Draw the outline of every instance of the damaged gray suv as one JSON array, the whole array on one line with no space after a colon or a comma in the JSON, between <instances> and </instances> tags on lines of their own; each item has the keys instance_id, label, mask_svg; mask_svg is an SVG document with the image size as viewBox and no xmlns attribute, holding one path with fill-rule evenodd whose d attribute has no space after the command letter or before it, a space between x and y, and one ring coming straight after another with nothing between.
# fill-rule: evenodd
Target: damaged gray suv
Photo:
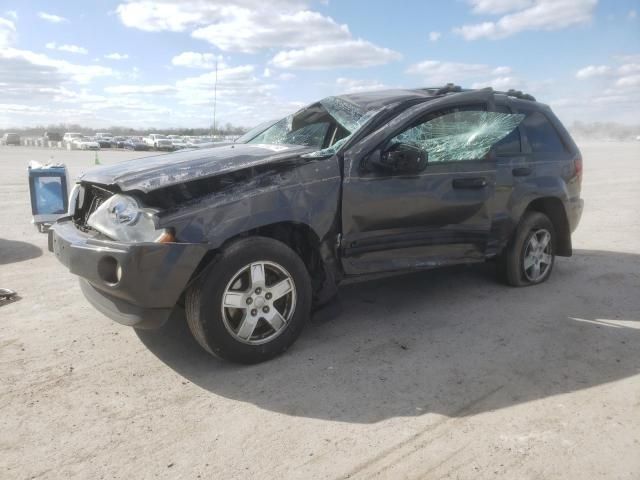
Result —
<instances>
[{"instance_id":1,"label":"damaged gray suv","mask_svg":"<svg viewBox=\"0 0 640 480\"><path fill-rule=\"evenodd\" d=\"M285 351L300 334L313 308L331 299L343 279L495 259L499 275L509 286L537 285L550 277L555 257L572 255L571 233L577 226L584 205L580 197L582 161L578 148L552 111L529 95L513 91L467 90L451 85L440 88L382 91L325 98L281 120L261 126L232 144L142 158L90 170L82 176L71 195L69 215L56 223L50 231L49 248L71 272L81 277L81 289L95 308L120 323L146 329L162 325L176 308L184 308L189 328L200 345L213 355L243 363L261 362Z\"/></svg>"}]
</instances>

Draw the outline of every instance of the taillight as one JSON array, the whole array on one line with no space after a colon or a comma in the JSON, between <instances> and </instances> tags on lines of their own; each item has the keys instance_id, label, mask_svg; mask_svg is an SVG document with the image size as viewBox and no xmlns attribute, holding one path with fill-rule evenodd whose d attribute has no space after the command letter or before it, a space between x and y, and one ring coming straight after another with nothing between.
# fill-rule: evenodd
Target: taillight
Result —
<instances>
[{"instance_id":1,"label":"taillight","mask_svg":"<svg viewBox=\"0 0 640 480\"><path fill-rule=\"evenodd\" d=\"M583 163L581 155L579 155L575 158L574 162L575 170L575 175L579 184L581 184L583 171Z\"/></svg>"}]
</instances>

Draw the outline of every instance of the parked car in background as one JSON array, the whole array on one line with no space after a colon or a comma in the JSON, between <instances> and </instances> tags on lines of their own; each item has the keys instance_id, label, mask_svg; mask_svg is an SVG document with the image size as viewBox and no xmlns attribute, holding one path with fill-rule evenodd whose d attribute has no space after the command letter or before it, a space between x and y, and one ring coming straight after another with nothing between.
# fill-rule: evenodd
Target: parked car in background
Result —
<instances>
[{"instance_id":1,"label":"parked car in background","mask_svg":"<svg viewBox=\"0 0 640 480\"><path fill-rule=\"evenodd\" d=\"M5 133L2 138L2 144L5 145L10 145L19 146L21 143L21 139L19 135L15 133Z\"/></svg>"},{"instance_id":2,"label":"parked car in background","mask_svg":"<svg viewBox=\"0 0 640 480\"><path fill-rule=\"evenodd\" d=\"M169 135L166 137L171 140L174 150L178 150L186 148L188 148L188 146L183 137L179 135Z\"/></svg>"},{"instance_id":3,"label":"parked car in background","mask_svg":"<svg viewBox=\"0 0 640 480\"><path fill-rule=\"evenodd\" d=\"M210 138L205 137L203 138L193 138L189 139L186 143L186 148L207 148L216 145ZM222 144L217 144L220 145Z\"/></svg>"},{"instance_id":4,"label":"parked car in background","mask_svg":"<svg viewBox=\"0 0 640 480\"><path fill-rule=\"evenodd\" d=\"M171 140L166 136L162 134L150 134L149 136L144 138L144 142L148 145L157 150L173 151L173 144Z\"/></svg>"},{"instance_id":5,"label":"parked car in background","mask_svg":"<svg viewBox=\"0 0 640 480\"><path fill-rule=\"evenodd\" d=\"M61 133L57 132L50 132L48 131L44 133L43 138L47 141L55 142L59 142L63 140L63 137Z\"/></svg>"},{"instance_id":6,"label":"parked car in background","mask_svg":"<svg viewBox=\"0 0 640 480\"><path fill-rule=\"evenodd\" d=\"M114 149L115 148L124 148L124 146L125 142L129 139L126 137L121 136L117 136L112 139Z\"/></svg>"},{"instance_id":7,"label":"parked car in background","mask_svg":"<svg viewBox=\"0 0 640 480\"><path fill-rule=\"evenodd\" d=\"M114 146L113 143L113 139L110 137L100 137L96 136L95 141L99 144L100 148L111 148Z\"/></svg>"},{"instance_id":8,"label":"parked car in background","mask_svg":"<svg viewBox=\"0 0 640 480\"><path fill-rule=\"evenodd\" d=\"M99 311L126 325L147 328L163 325L175 308L185 308L187 324L199 344L209 353L246 364L264 361L285 351L301 333L313 305L320 305L334 296L341 281L359 277L494 260L499 278L511 286L533 286L549 279L557 256L572 256L572 234L580 219L584 203L580 196L583 168L581 152L550 108L521 92L496 92L490 89L468 90L449 84L440 88L367 92L325 98L277 122L246 142L134 160L88 170L80 179L69 216L53 225L48 246L80 278L83 294Z\"/></svg>"},{"instance_id":9,"label":"parked car in background","mask_svg":"<svg viewBox=\"0 0 640 480\"><path fill-rule=\"evenodd\" d=\"M128 150L139 151L149 151L152 147L142 140L134 138L130 138L123 142L123 148Z\"/></svg>"},{"instance_id":10,"label":"parked car in background","mask_svg":"<svg viewBox=\"0 0 640 480\"><path fill-rule=\"evenodd\" d=\"M75 138L72 142L73 146L78 149L83 150L100 150L100 144L96 141L88 137L81 137L79 138Z\"/></svg>"},{"instance_id":11,"label":"parked car in background","mask_svg":"<svg viewBox=\"0 0 640 480\"><path fill-rule=\"evenodd\" d=\"M68 132L66 133L65 133L62 140L65 145L68 144L72 143L76 140L79 140L83 138L83 134L80 133Z\"/></svg>"},{"instance_id":12,"label":"parked car in background","mask_svg":"<svg viewBox=\"0 0 640 480\"><path fill-rule=\"evenodd\" d=\"M106 132L97 132L95 135L96 139L101 138L111 138L114 136L110 133Z\"/></svg>"}]
</instances>

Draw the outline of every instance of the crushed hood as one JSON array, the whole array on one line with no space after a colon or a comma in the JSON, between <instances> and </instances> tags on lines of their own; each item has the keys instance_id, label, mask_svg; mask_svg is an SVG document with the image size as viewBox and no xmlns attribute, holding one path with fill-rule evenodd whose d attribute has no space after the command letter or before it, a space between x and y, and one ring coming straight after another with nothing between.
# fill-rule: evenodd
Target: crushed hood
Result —
<instances>
[{"instance_id":1,"label":"crushed hood","mask_svg":"<svg viewBox=\"0 0 640 480\"><path fill-rule=\"evenodd\" d=\"M117 185L122 191L135 190L147 192L201 178L209 177L261 165L283 161L315 150L309 147L293 145L237 144L230 144L206 149L182 151L130 160L113 165L99 167L92 169L81 176L80 181L105 185Z\"/></svg>"}]
</instances>

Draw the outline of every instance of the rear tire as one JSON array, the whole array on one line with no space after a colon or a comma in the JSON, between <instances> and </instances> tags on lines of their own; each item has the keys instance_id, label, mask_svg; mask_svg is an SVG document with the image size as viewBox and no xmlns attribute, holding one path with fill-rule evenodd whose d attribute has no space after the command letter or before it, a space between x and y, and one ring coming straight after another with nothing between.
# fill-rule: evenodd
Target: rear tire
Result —
<instances>
[{"instance_id":1,"label":"rear tire","mask_svg":"<svg viewBox=\"0 0 640 480\"><path fill-rule=\"evenodd\" d=\"M224 250L186 292L185 305L187 323L196 341L208 352L223 359L246 364L253 364L268 360L282 353L297 339L309 317L311 304L311 283L307 269L298 255L283 243L273 239L262 237L249 237L235 242Z\"/></svg>"},{"instance_id":2,"label":"rear tire","mask_svg":"<svg viewBox=\"0 0 640 480\"><path fill-rule=\"evenodd\" d=\"M525 212L513 236L498 259L498 277L508 285L521 287L539 284L547 280L551 274L555 260L556 233L552 222L545 214L538 212Z\"/></svg>"}]
</instances>

